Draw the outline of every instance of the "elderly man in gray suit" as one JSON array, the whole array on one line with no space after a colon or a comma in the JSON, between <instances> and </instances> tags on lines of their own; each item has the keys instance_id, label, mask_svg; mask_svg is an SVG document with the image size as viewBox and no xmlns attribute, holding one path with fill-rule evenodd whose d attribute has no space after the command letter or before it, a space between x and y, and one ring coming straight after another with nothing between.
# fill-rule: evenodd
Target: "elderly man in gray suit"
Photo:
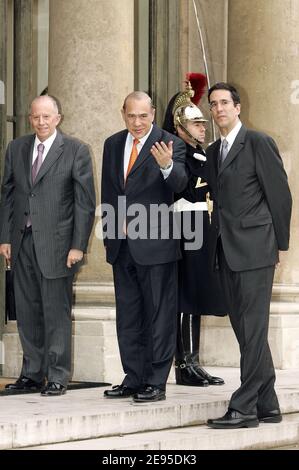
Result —
<instances>
[{"instance_id":1,"label":"elderly man in gray suit","mask_svg":"<svg viewBox=\"0 0 299 470\"><path fill-rule=\"evenodd\" d=\"M6 154L0 209L0 252L11 266L13 272L18 329L23 350L23 362L20 377L16 382L5 386L11 390L41 390L42 396L53 396L65 394L71 371L71 322L72 284L74 275L82 264L94 220L95 200L92 165L88 147L77 140L61 133L56 129L61 119L57 100L49 95L36 97L32 102L29 119L35 134L18 138L9 143Z\"/></svg>"}]
</instances>

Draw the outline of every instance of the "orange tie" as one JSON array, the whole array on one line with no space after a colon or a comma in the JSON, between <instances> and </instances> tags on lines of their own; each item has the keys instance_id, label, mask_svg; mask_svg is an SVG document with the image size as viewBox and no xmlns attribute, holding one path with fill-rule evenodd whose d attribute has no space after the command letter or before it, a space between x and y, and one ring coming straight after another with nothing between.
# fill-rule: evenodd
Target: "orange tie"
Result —
<instances>
[{"instance_id":1,"label":"orange tie","mask_svg":"<svg viewBox=\"0 0 299 470\"><path fill-rule=\"evenodd\" d=\"M133 142L133 144L131 152L128 166L127 170L126 177L127 178L138 156L138 154L137 145L138 145L140 141L139 140L135 138Z\"/></svg>"}]
</instances>

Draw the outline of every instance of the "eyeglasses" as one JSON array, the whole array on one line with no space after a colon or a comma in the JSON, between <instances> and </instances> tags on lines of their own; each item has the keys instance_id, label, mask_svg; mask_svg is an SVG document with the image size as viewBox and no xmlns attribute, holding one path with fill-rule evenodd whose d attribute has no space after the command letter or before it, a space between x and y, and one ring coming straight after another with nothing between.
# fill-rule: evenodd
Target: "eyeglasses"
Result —
<instances>
[{"instance_id":1,"label":"eyeglasses","mask_svg":"<svg viewBox=\"0 0 299 470\"><path fill-rule=\"evenodd\" d=\"M222 99L224 100L214 101L210 102L210 106L209 104L210 110L212 110L216 109L219 104L223 107L227 107L229 104L234 102L232 100L228 100Z\"/></svg>"}]
</instances>

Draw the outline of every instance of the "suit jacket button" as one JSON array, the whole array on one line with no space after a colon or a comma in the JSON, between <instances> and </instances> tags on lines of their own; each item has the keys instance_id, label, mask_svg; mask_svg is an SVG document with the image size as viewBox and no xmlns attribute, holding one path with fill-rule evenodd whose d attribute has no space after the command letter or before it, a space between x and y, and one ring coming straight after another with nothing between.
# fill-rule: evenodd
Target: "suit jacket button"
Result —
<instances>
[{"instance_id":1,"label":"suit jacket button","mask_svg":"<svg viewBox=\"0 0 299 470\"><path fill-rule=\"evenodd\" d=\"M26 216L28 216L28 212L25 211L24 214Z\"/></svg>"},{"instance_id":2,"label":"suit jacket button","mask_svg":"<svg viewBox=\"0 0 299 470\"><path fill-rule=\"evenodd\" d=\"M33 197L36 195L33 193L31 193L30 196Z\"/></svg>"},{"instance_id":3,"label":"suit jacket button","mask_svg":"<svg viewBox=\"0 0 299 470\"><path fill-rule=\"evenodd\" d=\"M24 232L24 229L20 229L21 234L25 233Z\"/></svg>"}]
</instances>

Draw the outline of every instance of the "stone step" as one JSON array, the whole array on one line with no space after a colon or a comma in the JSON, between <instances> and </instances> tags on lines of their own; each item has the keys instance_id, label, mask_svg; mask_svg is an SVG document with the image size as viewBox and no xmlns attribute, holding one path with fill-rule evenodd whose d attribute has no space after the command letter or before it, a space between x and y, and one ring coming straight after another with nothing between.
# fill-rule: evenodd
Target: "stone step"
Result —
<instances>
[{"instance_id":1,"label":"stone step","mask_svg":"<svg viewBox=\"0 0 299 470\"><path fill-rule=\"evenodd\" d=\"M231 368L209 368L210 373L225 378L226 384L222 386L196 387L185 387L169 384L167 388L167 400L162 402L145 404L134 404L130 398L112 400L103 398L103 388L68 391L66 395L59 397L42 397L38 394L31 394L0 397L0 449L32 447L63 442L77 441L88 439L108 438L134 434L131 440L137 439L142 433L152 433L153 438L156 431L166 430L173 437L163 445L170 445L173 438L175 443L181 440L183 434L187 433L194 445L197 438L193 426L199 427L201 433L209 432L208 436L212 436L212 431L203 426L208 418L219 417L225 413L230 396L239 385L239 370ZM277 390L283 414L299 412L299 370L277 371ZM285 434L286 425L282 422L275 435L281 434L282 440L273 440L273 446L283 446L295 443L295 427L291 434ZM253 435L265 426L261 425L259 429L240 431L245 437L247 432ZM278 426L268 424L265 432L269 433L271 429L276 430ZM189 443L183 444L188 448ZM245 440L243 446L247 445Z\"/></svg>"},{"instance_id":2,"label":"stone step","mask_svg":"<svg viewBox=\"0 0 299 470\"><path fill-rule=\"evenodd\" d=\"M79 306L73 308L73 377L75 381L120 382L123 376L116 333L115 316L115 308L111 306ZM230 324L228 317L202 316L200 346L201 365L228 367L239 367L239 347ZM269 341L274 363L277 369L297 369L299 362L299 313L286 314L288 302L274 302L270 305L273 312L270 316ZM22 362L22 351L16 326L16 322L8 322L4 329L3 339L3 374L10 377L18 377ZM215 345L225 345L225 347L215 347ZM280 314L281 309L286 309Z\"/></svg>"},{"instance_id":3,"label":"stone step","mask_svg":"<svg viewBox=\"0 0 299 470\"><path fill-rule=\"evenodd\" d=\"M175 429L118 436L62 443L28 448L32 450L109 450L192 450L261 450L277 448L296 449L296 445L299 441L299 413L284 415L283 422L278 424L260 424L258 428L225 430L216 430L208 428L206 425L196 426L191 426Z\"/></svg>"}]
</instances>

